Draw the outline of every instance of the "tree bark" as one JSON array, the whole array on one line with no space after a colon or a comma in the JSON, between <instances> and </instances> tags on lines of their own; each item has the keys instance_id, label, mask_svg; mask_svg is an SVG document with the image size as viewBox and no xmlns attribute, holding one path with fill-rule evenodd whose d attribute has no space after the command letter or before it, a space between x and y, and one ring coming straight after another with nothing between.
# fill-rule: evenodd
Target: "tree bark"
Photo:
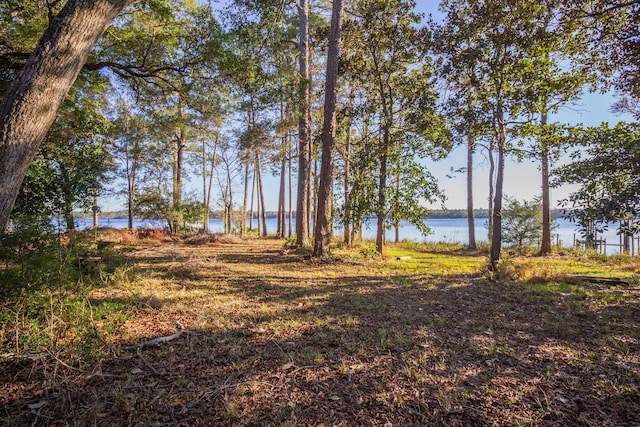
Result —
<instances>
[{"instance_id":1,"label":"tree bark","mask_svg":"<svg viewBox=\"0 0 640 427\"><path fill-rule=\"evenodd\" d=\"M174 179L173 186L173 204L174 228L172 231L175 233L179 232L183 216L182 215L182 200L183 186L184 164L184 150L186 146L186 136L183 124L184 109L181 100L179 100L178 111L178 118L180 125L179 129L175 132L174 139L175 147Z\"/></svg>"},{"instance_id":2,"label":"tree bark","mask_svg":"<svg viewBox=\"0 0 640 427\"><path fill-rule=\"evenodd\" d=\"M241 211L241 216L240 235L243 237L246 231L247 215L248 188L249 184L248 185L249 175L249 162L246 162L245 166L244 187L244 192L243 203Z\"/></svg>"},{"instance_id":3,"label":"tree bark","mask_svg":"<svg viewBox=\"0 0 640 427\"><path fill-rule=\"evenodd\" d=\"M504 166L506 146L506 127L502 110L499 107L496 117L497 124L496 135L496 139L498 154L494 203L492 233L490 257L490 269L495 272L500 258L502 235L502 205L503 193L504 171Z\"/></svg>"},{"instance_id":4,"label":"tree bark","mask_svg":"<svg viewBox=\"0 0 640 427\"><path fill-rule=\"evenodd\" d=\"M264 196L264 192L261 173L261 164L260 159L256 154L256 170L258 189L259 200L258 201L261 214L262 224L262 234L265 238L267 235L266 216L266 212ZM258 224L258 231L260 227Z\"/></svg>"},{"instance_id":5,"label":"tree bark","mask_svg":"<svg viewBox=\"0 0 640 427\"><path fill-rule=\"evenodd\" d=\"M467 212L469 248L474 249L477 247L475 235L474 208L473 199L473 155L475 147L475 143L472 136L468 135L467 138Z\"/></svg>"},{"instance_id":6,"label":"tree bark","mask_svg":"<svg viewBox=\"0 0 640 427\"><path fill-rule=\"evenodd\" d=\"M388 131L385 130L383 138L384 142L383 152L380 161L380 171L378 193L378 206L376 214L377 216L377 223L376 244L377 252L382 255L384 252L385 240L386 200L386 195L385 193L387 177L388 149Z\"/></svg>"},{"instance_id":7,"label":"tree bark","mask_svg":"<svg viewBox=\"0 0 640 427\"><path fill-rule=\"evenodd\" d=\"M288 181L289 185L288 192L289 203L288 208L289 206L288 213L288 237L291 237L293 232L292 228L293 218L293 207L292 203L293 199L292 168L292 161L293 153L290 145L289 147L288 162Z\"/></svg>"},{"instance_id":8,"label":"tree bark","mask_svg":"<svg viewBox=\"0 0 640 427\"><path fill-rule=\"evenodd\" d=\"M396 217L394 220L395 237L394 241L395 243L399 243L400 239L400 219ZM401 182L399 173L395 178L395 185L396 195L398 195L400 191Z\"/></svg>"},{"instance_id":9,"label":"tree bark","mask_svg":"<svg viewBox=\"0 0 640 427\"><path fill-rule=\"evenodd\" d=\"M99 213L98 198L97 194L94 194L93 201L92 214L93 212L93 229L97 231L99 224Z\"/></svg>"},{"instance_id":10,"label":"tree bark","mask_svg":"<svg viewBox=\"0 0 640 427\"><path fill-rule=\"evenodd\" d=\"M105 29L120 12L137 0L69 0L58 15L54 18L25 65L11 84L0 103L0 229L5 229L8 223L11 211L28 167L51 126L64 99L86 61L91 50Z\"/></svg>"},{"instance_id":11,"label":"tree bark","mask_svg":"<svg viewBox=\"0 0 640 427\"><path fill-rule=\"evenodd\" d=\"M344 229L343 231L344 243L350 247L352 243L351 236L351 231L352 223L350 202L350 180L351 142L351 122L347 131L345 145L345 153L344 160L345 164L344 169L344 202L345 206L344 215Z\"/></svg>"},{"instance_id":12,"label":"tree bark","mask_svg":"<svg viewBox=\"0 0 640 427\"><path fill-rule=\"evenodd\" d=\"M542 189L542 236L540 254L544 256L552 254L551 233L551 212L550 189L549 181L550 173L549 147L547 141L543 139L541 150L541 169L542 181L541 185ZM546 111L543 111L541 118L541 126L544 128L547 124L548 116Z\"/></svg>"},{"instance_id":13,"label":"tree bark","mask_svg":"<svg viewBox=\"0 0 640 427\"><path fill-rule=\"evenodd\" d=\"M300 25L299 30L299 50L300 93L301 97L299 121L299 156L297 194L296 225L297 244L304 247L308 247L310 243L309 235L310 231L309 217L311 190L311 128L310 105L311 93L310 80L310 69L309 34L308 26L309 8L309 0L300 0L298 5Z\"/></svg>"},{"instance_id":14,"label":"tree bark","mask_svg":"<svg viewBox=\"0 0 640 427\"><path fill-rule=\"evenodd\" d=\"M330 254L330 240L333 229L332 201L333 197L335 137L336 129L336 93L343 5L343 0L333 0L331 25L328 50L325 89L324 116L322 135L322 158L316 215L314 256L324 256Z\"/></svg>"},{"instance_id":15,"label":"tree bark","mask_svg":"<svg viewBox=\"0 0 640 427\"><path fill-rule=\"evenodd\" d=\"M286 168L287 164L286 155L283 150L281 161L280 182L279 194L278 215L278 223L277 234L279 238L284 238L286 233L285 213L286 207L285 203L286 181ZM283 147L286 142L286 136L283 139Z\"/></svg>"},{"instance_id":16,"label":"tree bark","mask_svg":"<svg viewBox=\"0 0 640 427\"><path fill-rule=\"evenodd\" d=\"M202 172L203 182L203 203L204 207L203 218L203 233L208 234L209 232L209 209L207 193L207 167L206 146L206 142L203 138L202 145Z\"/></svg>"},{"instance_id":17,"label":"tree bark","mask_svg":"<svg viewBox=\"0 0 640 427\"><path fill-rule=\"evenodd\" d=\"M281 157L280 172L280 183L278 197L278 211L276 235L280 238L284 238L286 233L285 215L286 204L285 206L286 192L286 174L288 143L287 136L287 132L283 132L281 136L281 142L280 153ZM285 101L281 96L280 103L280 120L285 121Z\"/></svg>"},{"instance_id":18,"label":"tree bark","mask_svg":"<svg viewBox=\"0 0 640 427\"><path fill-rule=\"evenodd\" d=\"M253 230L254 204L254 196L256 184L256 177L255 168L252 177L252 181L251 194L250 205L249 226L249 231Z\"/></svg>"},{"instance_id":19,"label":"tree bark","mask_svg":"<svg viewBox=\"0 0 640 427\"><path fill-rule=\"evenodd\" d=\"M493 236L493 214L494 210L493 206L495 189L495 170L496 168L494 156L494 144L493 139L489 145L488 150L488 154L490 166L489 171L489 184L488 207L488 239L490 243Z\"/></svg>"}]
</instances>

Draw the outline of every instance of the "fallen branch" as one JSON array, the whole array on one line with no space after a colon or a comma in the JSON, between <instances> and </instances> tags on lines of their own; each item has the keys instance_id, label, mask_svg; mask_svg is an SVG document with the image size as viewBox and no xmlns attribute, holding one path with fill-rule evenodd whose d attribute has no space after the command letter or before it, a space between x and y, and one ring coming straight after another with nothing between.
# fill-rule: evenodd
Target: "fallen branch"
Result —
<instances>
[{"instance_id":1,"label":"fallen branch","mask_svg":"<svg viewBox=\"0 0 640 427\"><path fill-rule=\"evenodd\" d=\"M615 277L603 277L593 276L577 275L575 276L569 276L569 279L573 279L574 281L592 283L596 284L611 285L619 285L632 286L630 281Z\"/></svg>"},{"instance_id":2,"label":"fallen branch","mask_svg":"<svg viewBox=\"0 0 640 427\"><path fill-rule=\"evenodd\" d=\"M123 350L129 351L134 350L139 350L148 347L152 347L174 340L178 338L182 335L183 331L183 327L178 321L176 324L177 332L171 335L159 337L136 345L123 348Z\"/></svg>"}]
</instances>

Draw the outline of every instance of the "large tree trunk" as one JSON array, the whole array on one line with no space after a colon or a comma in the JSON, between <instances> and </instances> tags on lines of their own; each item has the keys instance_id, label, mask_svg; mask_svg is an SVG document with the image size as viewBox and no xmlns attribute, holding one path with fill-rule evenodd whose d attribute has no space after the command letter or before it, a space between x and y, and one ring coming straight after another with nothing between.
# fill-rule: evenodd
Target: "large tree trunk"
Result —
<instances>
[{"instance_id":1,"label":"large tree trunk","mask_svg":"<svg viewBox=\"0 0 640 427\"><path fill-rule=\"evenodd\" d=\"M548 255L552 253L551 234L551 212L550 189L549 181L550 173L549 147L547 141L543 139L542 142L541 152L542 196L542 237L540 255ZM546 111L543 111L541 118L541 125L543 128L546 126L548 117Z\"/></svg>"},{"instance_id":2,"label":"large tree trunk","mask_svg":"<svg viewBox=\"0 0 640 427\"><path fill-rule=\"evenodd\" d=\"M299 45L300 53L299 57L300 85L300 92L301 96L299 122L299 154L296 220L297 245L302 246L309 246L310 242L309 234L310 232L309 215L311 191L311 128L310 105L311 93L310 80L310 69L309 34L308 28L309 6L308 0L300 0L298 9L300 22L299 33Z\"/></svg>"},{"instance_id":3,"label":"large tree trunk","mask_svg":"<svg viewBox=\"0 0 640 427\"><path fill-rule=\"evenodd\" d=\"M336 92L343 5L343 0L333 0L332 9L332 16L328 50L325 89L324 116L322 135L322 159L316 216L315 231L315 239L314 256L320 256L328 255L330 250L330 239L332 234L333 224L332 206L334 173L334 156L336 125Z\"/></svg>"},{"instance_id":4,"label":"large tree trunk","mask_svg":"<svg viewBox=\"0 0 640 427\"><path fill-rule=\"evenodd\" d=\"M0 104L0 229L5 229L18 193L27 170L56 116L58 110L81 69L85 63L91 50L101 35L114 18L126 7L136 0L69 0L58 15L54 18L25 65L7 90Z\"/></svg>"},{"instance_id":5,"label":"large tree trunk","mask_svg":"<svg viewBox=\"0 0 640 427\"><path fill-rule=\"evenodd\" d=\"M475 146L474 138L468 134L467 139L467 212L469 248L476 249L475 227L474 216L473 191L473 157Z\"/></svg>"}]
</instances>

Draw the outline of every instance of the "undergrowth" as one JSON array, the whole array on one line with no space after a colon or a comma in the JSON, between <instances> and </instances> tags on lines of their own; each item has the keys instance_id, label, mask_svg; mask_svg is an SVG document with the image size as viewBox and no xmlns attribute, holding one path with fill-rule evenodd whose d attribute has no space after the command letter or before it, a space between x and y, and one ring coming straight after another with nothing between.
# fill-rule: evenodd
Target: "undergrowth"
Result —
<instances>
[{"instance_id":1,"label":"undergrowth","mask_svg":"<svg viewBox=\"0 0 640 427\"><path fill-rule=\"evenodd\" d=\"M128 281L130 273L119 250L110 245L98 246L95 233L79 233L57 234L45 229L32 227L19 227L0 236L0 357L0 361L45 355L75 365L95 363L108 353L107 338L111 335L117 335L126 311L138 302L133 297L127 300L92 302L88 295L96 286L105 286Z\"/></svg>"}]
</instances>

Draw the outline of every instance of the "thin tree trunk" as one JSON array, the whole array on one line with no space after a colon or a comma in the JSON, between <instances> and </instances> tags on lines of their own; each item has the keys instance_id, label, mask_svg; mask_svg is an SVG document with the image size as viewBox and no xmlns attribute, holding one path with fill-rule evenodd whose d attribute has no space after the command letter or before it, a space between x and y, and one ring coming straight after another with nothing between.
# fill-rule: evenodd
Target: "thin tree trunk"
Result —
<instances>
[{"instance_id":1,"label":"thin tree trunk","mask_svg":"<svg viewBox=\"0 0 640 427\"><path fill-rule=\"evenodd\" d=\"M547 141L543 139L541 150L542 200L542 237L540 255L548 255L552 253L551 234L551 212L550 189L549 181L550 173L549 145ZM546 110L541 114L541 126L543 127L547 125L548 118Z\"/></svg>"},{"instance_id":2,"label":"thin tree trunk","mask_svg":"<svg viewBox=\"0 0 640 427\"><path fill-rule=\"evenodd\" d=\"M137 169L137 159L129 159L129 154L127 151L125 159L127 175L127 205L128 225L128 229L131 230L133 229L133 212L135 201L135 196L137 181L136 183Z\"/></svg>"},{"instance_id":3,"label":"thin tree trunk","mask_svg":"<svg viewBox=\"0 0 640 427\"><path fill-rule=\"evenodd\" d=\"M96 230L98 229L99 216L98 218L99 213L98 198L97 193L94 193L93 200L93 205L92 209L93 215L93 229Z\"/></svg>"},{"instance_id":4,"label":"thin tree trunk","mask_svg":"<svg viewBox=\"0 0 640 427\"><path fill-rule=\"evenodd\" d=\"M310 79L310 68L309 33L308 27L309 7L309 0L299 0L299 18L300 22L299 33L299 45L300 53L299 57L300 85L300 92L301 96L299 122L299 155L296 224L297 244L304 247L308 247L310 243L310 230L309 217L311 190L311 129L310 104L311 94Z\"/></svg>"},{"instance_id":5,"label":"thin tree trunk","mask_svg":"<svg viewBox=\"0 0 640 427\"><path fill-rule=\"evenodd\" d=\"M277 226L276 235L281 238L284 238L286 231L285 217L286 179L286 158L288 141L286 132L283 132L281 139L280 156L281 154L280 183L278 197L278 201ZM280 120L285 121L285 107L283 97L280 100Z\"/></svg>"},{"instance_id":6,"label":"thin tree trunk","mask_svg":"<svg viewBox=\"0 0 640 427\"><path fill-rule=\"evenodd\" d=\"M395 236L395 243L399 243L400 239L400 222L399 218L396 217L394 220ZM396 190L396 195L398 195L400 191L400 185L401 183L399 174L395 176L396 180L395 184Z\"/></svg>"},{"instance_id":7,"label":"thin tree trunk","mask_svg":"<svg viewBox=\"0 0 640 427\"><path fill-rule=\"evenodd\" d=\"M496 180L493 215L493 224L491 244L490 263L490 267L492 271L496 271L500 257L502 237L502 205L503 193L504 171L505 154L506 148L506 131L502 109L498 109L497 116L497 139L498 159Z\"/></svg>"},{"instance_id":8,"label":"thin tree trunk","mask_svg":"<svg viewBox=\"0 0 640 427\"><path fill-rule=\"evenodd\" d=\"M345 164L343 181L344 191L344 201L345 205L344 214L344 229L343 231L344 243L350 247L352 243L351 238L351 229L352 225L350 201L350 149L351 151L350 142L350 136L351 130L350 125L346 135L345 154L345 159L344 157Z\"/></svg>"},{"instance_id":9,"label":"thin tree trunk","mask_svg":"<svg viewBox=\"0 0 640 427\"><path fill-rule=\"evenodd\" d=\"M213 178L215 170L217 152L218 138L216 137L214 145L210 167L209 178L206 200L205 205L207 222L207 233L209 230L209 216L211 200L211 196L213 184Z\"/></svg>"},{"instance_id":10,"label":"thin tree trunk","mask_svg":"<svg viewBox=\"0 0 640 427\"><path fill-rule=\"evenodd\" d=\"M242 223L241 221L240 235L243 237L246 231L247 215L248 190L249 182L248 184L249 178L249 162L246 162L245 166L244 189L243 205L242 206L241 213Z\"/></svg>"},{"instance_id":11,"label":"thin tree trunk","mask_svg":"<svg viewBox=\"0 0 640 427\"><path fill-rule=\"evenodd\" d=\"M322 136L322 160L317 202L315 230L315 239L314 256L323 256L330 254L330 240L333 229L333 214L332 210L333 200L335 137L336 129L336 94L340 40L342 20L343 0L333 0L331 27L329 39L325 88L324 114Z\"/></svg>"},{"instance_id":12,"label":"thin tree trunk","mask_svg":"<svg viewBox=\"0 0 640 427\"><path fill-rule=\"evenodd\" d=\"M265 238L267 236L266 215L264 196L261 173L261 162L258 156L256 159L256 169L258 188L259 201L258 202L261 209L262 221L262 234Z\"/></svg>"},{"instance_id":13,"label":"thin tree trunk","mask_svg":"<svg viewBox=\"0 0 640 427\"><path fill-rule=\"evenodd\" d=\"M490 243L493 236L493 214L494 210L493 206L494 200L495 187L494 183L496 164L495 166L494 151L494 144L493 139L489 145L488 152L489 161L490 165L489 172L489 185L488 208L488 239Z\"/></svg>"},{"instance_id":14,"label":"thin tree trunk","mask_svg":"<svg viewBox=\"0 0 640 427\"><path fill-rule=\"evenodd\" d=\"M284 238L286 233L286 224L285 220L286 208L285 200L286 196L286 171L287 161L285 153L282 153L281 165L280 180L279 198L278 213L278 237ZM283 145L286 139L284 137Z\"/></svg>"},{"instance_id":15,"label":"thin tree trunk","mask_svg":"<svg viewBox=\"0 0 640 427\"><path fill-rule=\"evenodd\" d=\"M28 168L54 120L60 107L97 40L112 21L124 8L135 2L134 0L69 0L48 27L25 65L12 82L0 101L0 230L4 230L8 224L11 211Z\"/></svg>"},{"instance_id":16,"label":"thin tree trunk","mask_svg":"<svg viewBox=\"0 0 640 427\"><path fill-rule=\"evenodd\" d=\"M260 193L261 189L260 182L260 175L258 172L257 165L254 165L254 170L256 190L256 209L257 213L256 218L256 225L257 235L260 236L261 230L261 216Z\"/></svg>"},{"instance_id":17,"label":"thin tree trunk","mask_svg":"<svg viewBox=\"0 0 640 427\"><path fill-rule=\"evenodd\" d=\"M252 178L251 198L250 202L250 206L249 227L249 231L253 231L253 224L254 210L253 212L254 204L254 196L256 184L256 177L255 168L254 171Z\"/></svg>"},{"instance_id":18,"label":"thin tree trunk","mask_svg":"<svg viewBox=\"0 0 640 427\"><path fill-rule=\"evenodd\" d=\"M475 146L475 141L471 135L467 135L467 213L469 248L474 249L477 247L475 235L474 207L473 198L473 157Z\"/></svg>"},{"instance_id":19,"label":"thin tree trunk","mask_svg":"<svg viewBox=\"0 0 640 427\"><path fill-rule=\"evenodd\" d=\"M202 163L203 203L204 207L203 218L203 232L208 235L209 232L209 214L207 192L207 167L206 146L206 142L204 138L202 141Z\"/></svg>"},{"instance_id":20,"label":"thin tree trunk","mask_svg":"<svg viewBox=\"0 0 640 427\"><path fill-rule=\"evenodd\" d=\"M128 225L128 229L131 230L133 229L133 209L134 205L135 183L135 176L130 176L128 179L128 186L127 203Z\"/></svg>"},{"instance_id":21,"label":"thin tree trunk","mask_svg":"<svg viewBox=\"0 0 640 427\"><path fill-rule=\"evenodd\" d=\"M387 172L390 143L390 132L393 121L393 113L392 115L393 102L392 97L387 98L387 94L385 88L385 84L380 76L378 59L375 55L373 58L377 78L377 82L382 109L382 135L383 137L380 160L380 170L378 194L377 221L378 220L377 228L376 245L377 251L380 255L384 254L386 210L387 201L385 192L387 184Z\"/></svg>"},{"instance_id":22,"label":"thin tree trunk","mask_svg":"<svg viewBox=\"0 0 640 427\"><path fill-rule=\"evenodd\" d=\"M173 232L176 233L180 231L182 219L182 200L183 186L184 164L184 150L186 146L186 137L184 129L182 126L184 111L182 101L179 99L178 112L178 120L180 121L181 127L176 131L174 136L175 148L174 180L173 191L173 214L175 223Z\"/></svg>"},{"instance_id":23,"label":"thin tree trunk","mask_svg":"<svg viewBox=\"0 0 640 427\"><path fill-rule=\"evenodd\" d=\"M225 224L226 234L231 234L232 228L232 216L233 204L232 197L233 197L231 177L231 172L227 162L227 176L226 181L227 195L226 199L227 199L225 220L226 222Z\"/></svg>"},{"instance_id":24,"label":"thin tree trunk","mask_svg":"<svg viewBox=\"0 0 640 427\"><path fill-rule=\"evenodd\" d=\"M293 219L293 207L292 202L293 200L292 195L293 191L292 174L292 160L293 154L290 145L289 147L288 164L289 184L288 195L289 199L288 220L288 237L291 237L293 233L292 227Z\"/></svg>"},{"instance_id":25,"label":"thin tree trunk","mask_svg":"<svg viewBox=\"0 0 640 427\"><path fill-rule=\"evenodd\" d=\"M385 240L386 200L385 190L386 186L388 153L387 149L388 133L385 129L383 138L385 142L382 155L380 159L380 171L378 193L377 223L376 244L377 251L380 255L384 253Z\"/></svg>"}]
</instances>

